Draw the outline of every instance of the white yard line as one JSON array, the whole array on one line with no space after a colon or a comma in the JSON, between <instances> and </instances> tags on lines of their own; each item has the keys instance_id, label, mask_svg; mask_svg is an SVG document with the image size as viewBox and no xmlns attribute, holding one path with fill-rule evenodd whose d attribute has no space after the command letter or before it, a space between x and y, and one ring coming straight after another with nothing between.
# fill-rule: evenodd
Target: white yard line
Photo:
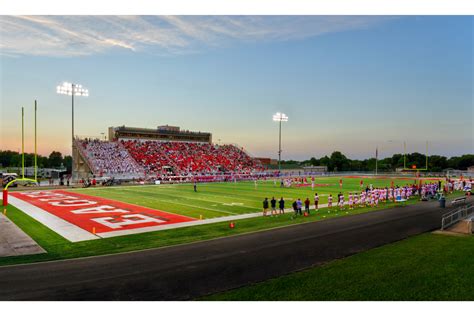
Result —
<instances>
[{"instance_id":1,"label":"white yard line","mask_svg":"<svg viewBox=\"0 0 474 316\"><path fill-rule=\"evenodd\" d=\"M105 238L111 237L122 236L132 234L150 232L173 229L185 227L195 226L216 223L244 219L257 217L263 215L260 213L251 213L249 214L245 214L229 216L213 218L209 219L199 220L188 222L172 224L140 228L135 229L131 229L124 231L119 231L102 233L96 234L99 236Z\"/></svg>"},{"instance_id":2,"label":"white yard line","mask_svg":"<svg viewBox=\"0 0 474 316\"><path fill-rule=\"evenodd\" d=\"M17 208L23 212L41 223L71 242L76 242L97 239L99 239L99 237L81 228L58 217L36 206L24 201L10 195L9 200L10 204Z\"/></svg>"},{"instance_id":3,"label":"white yard line","mask_svg":"<svg viewBox=\"0 0 474 316\"><path fill-rule=\"evenodd\" d=\"M194 197L182 196L186 199L192 199L199 200L216 203L221 204L223 204L222 201L213 200ZM154 193L153 191L145 190L136 190L124 189L124 191L137 192L141 192L151 194L149 193ZM200 192L198 191L197 193L193 193L193 194L200 195L213 195L208 191L204 192ZM245 200L253 202L255 202L256 201L251 199L241 198L239 195L238 198L240 200ZM240 206L248 208L256 209L255 207L254 207L242 205ZM158 192L157 194L167 195L171 195L172 194L166 193L162 193ZM227 196L222 198L229 199L233 199L233 197L231 197ZM210 192L220 193L222 192L214 191ZM236 194L230 194L234 196Z\"/></svg>"},{"instance_id":4,"label":"white yard line","mask_svg":"<svg viewBox=\"0 0 474 316\"><path fill-rule=\"evenodd\" d=\"M237 214L237 213L225 211L217 209L210 208L197 206L195 205L179 202L177 202L173 200L164 199L160 198L156 198L142 197L142 199L155 200L157 200L170 203L175 204L196 208L213 211L221 213L229 214L233 215Z\"/></svg>"},{"instance_id":5,"label":"white yard line","mask_svg":"<svg viewBox=\"0 0 474 316\"><path fill-rule=\"evenodd\" d=\"M262 217L262 212L255 213L251 213L236 215L213 218L209 219L199 220L188 222L165 225L147 227L127 230L110 232L102 233L98 233L97 235L104 238L122 236L132 234L159 231L179 228L195 226L216 223L225 222L229 222L237 220L253 218ZM294 211L291 209L285 209L286 213ZM320 204L319 207L327 207L327 204ZM267 216L270 216L271 210L269 211ZM309 208L314 210L314 205ZM334 207L335 210L338 207ZM279 212L279 210L276 211Z\"/></svg>"},{"instance_id":6,"label":"white yard line","mask_svg":"<svg viewBox=\"0 0 474 316\"><path fill-rule=\"evenodd\" d=\"M168 200L160 199L160 201L168 202L169 203L181 205L190 207L195 208L207 210L216 212L234 215L238 214L237 213L225 211L220 210L211 208L196 206L195 205L178 202L172 201L173 200ZM142 198L142 199L153 200L157 200L153 198L143 197ZM175 214L180 215L182 214L172 213ZM143 206L146 207L150 207L148 206Z\"/></svg>"},{"instance_id":7,"label":"white yard line","mask_svg":"<svg viewBox=\"0 0 474 316\"><path fill-rule=\"evenodd\" d=\"M262 216L263 211L253 213L239 214L213 209L191 205L189 204L160 199L160 200L182 205L224 213L231 214L230 216L225 216L207 219L164 225L153 226L101 233L95 235L60 218L31 204L11 196L10 199L11 204L33 218L37 220L54 231L70 241L75 242L103 238L122 236L133 234L150 232L195 226L215 223L228 222L244 219L254 218ZM292 208L287 208L284 212L289 213L293 212ZM333 210L338 211L337 203L334 203ZM328 204L320 204L319 208L326 208ZM314 205L310 205L310 209L315 210ZM272 211L269 209L267 213L269 217ZM155 200L152 198L146 197L147 200ZM345 202L345 206L349 203Z\"/></svg>"}]
</instances>

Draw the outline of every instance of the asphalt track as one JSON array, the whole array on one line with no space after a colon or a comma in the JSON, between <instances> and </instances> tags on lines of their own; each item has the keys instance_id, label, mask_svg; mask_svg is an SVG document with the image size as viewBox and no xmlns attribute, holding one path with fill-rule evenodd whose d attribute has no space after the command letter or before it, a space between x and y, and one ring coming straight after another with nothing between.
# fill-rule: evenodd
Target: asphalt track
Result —
<instances>
[{"instance_id":1,"label":"asphalt track","mask_svg":"<svg viewBox=\"0 0 474 316\"><path fill-rule=\"evenodd\" d=\"M54 262L5 267L0 267L0 300L187 300L268 279L330 261L412 236L439 228L442 215L450 209L440 209L437 202L425 202L415 205L344 217L237 236L171 247L122 254Z\"/></svg>"}]
</instances>

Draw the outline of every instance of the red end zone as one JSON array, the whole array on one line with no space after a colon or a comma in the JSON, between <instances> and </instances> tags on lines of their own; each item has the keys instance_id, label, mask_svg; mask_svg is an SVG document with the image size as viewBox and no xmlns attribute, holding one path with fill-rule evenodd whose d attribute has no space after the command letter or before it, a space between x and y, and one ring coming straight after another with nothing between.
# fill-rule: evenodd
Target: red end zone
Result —
<instances>
[{"instance_id":1,"label":"red end zone","mask_svg":"<svg viewBox=\"0 0 474 316\"><path fill-rule=\"evenodd\" d=\"M92 232L95 227L95 233L102 233L154 226L172 224L193 221L196 219L188 217L121 202L103 198L59 190L49 191L10 192L10 194L15 197L29 203L87 231Z\"/></svg>"}]
</instances>

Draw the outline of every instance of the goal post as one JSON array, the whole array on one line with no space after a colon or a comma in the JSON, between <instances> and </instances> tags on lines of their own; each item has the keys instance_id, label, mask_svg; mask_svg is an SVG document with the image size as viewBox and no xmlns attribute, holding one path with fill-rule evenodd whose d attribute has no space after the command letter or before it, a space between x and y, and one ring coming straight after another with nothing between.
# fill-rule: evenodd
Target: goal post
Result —
<instances>
[{"instance_id":1,"label":"goal post","mask_svg":"<svg viewBox=\"0 0 474 316\"><path fill-rule=\"evenodd\" d=\"M17 178L9 181L3 189L2 199L3 213L6 217L7 208L8 204L8 190L9 186L16 182L27 182L38 184L37 179L37 102L35 99L34 110L34 179L26 178L25 175L25 163L24 140L24 107L21 108L21 129L22 137L21 135L22 143L22 151L21 164L22 162L21 178Z\"/></svg>"},{"instance_id":2,"label":"goal post","mask_svg":"<svg viewBox=\"0 0 474 316\"><path fill-rule=\"evenodd\" d=\"M411 166L411 168L406 166L406 142L404 142L404 153L403 158L404 162L403 171L428 171L428 160L429 152L428 141L426 141L425 160L425 167L423 168L418 168L418 166L414 165Z\"/></svg>"}]
</instances>

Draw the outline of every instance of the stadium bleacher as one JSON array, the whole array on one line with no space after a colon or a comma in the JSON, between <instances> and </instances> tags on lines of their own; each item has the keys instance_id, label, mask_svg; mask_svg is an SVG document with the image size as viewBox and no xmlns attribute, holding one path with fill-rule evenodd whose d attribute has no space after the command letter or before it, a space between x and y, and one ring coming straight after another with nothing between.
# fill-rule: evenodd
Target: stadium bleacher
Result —
<instances>
[{"instance_id":1,"label":"stadium bleacher","mask_svg":"<svg viewBox=\"0 0 474 316\"><path fill-rule=\"evenodd\" d=\"M259 161L251 157L240 148L234 145L219 145L206 143L188 142L127 140L113 141L105 141L87 139L79 141L81 151L92 167L95 175L114 176L128 174L135 177L141 177L145 175L150 177L189 176L214 175L226 173L245 174L261 171L263 167Z\"/></svg>"},{"instance_id":2,"label":"stadium bleacher","mask_svg":"<svg viewBox=\"0 0 474 316\"><path fill-rule=\"evenodd\" d=\"M138 164L124 147L118 142L109 142L96 139L86 139L77 141L81 147L80 149L89 163L94 174L100 176L106 175L113 176L118 176L122 177L127 175L131 177L141 177L144 173L143 168Z\"/></svg>"}]
</instances>

